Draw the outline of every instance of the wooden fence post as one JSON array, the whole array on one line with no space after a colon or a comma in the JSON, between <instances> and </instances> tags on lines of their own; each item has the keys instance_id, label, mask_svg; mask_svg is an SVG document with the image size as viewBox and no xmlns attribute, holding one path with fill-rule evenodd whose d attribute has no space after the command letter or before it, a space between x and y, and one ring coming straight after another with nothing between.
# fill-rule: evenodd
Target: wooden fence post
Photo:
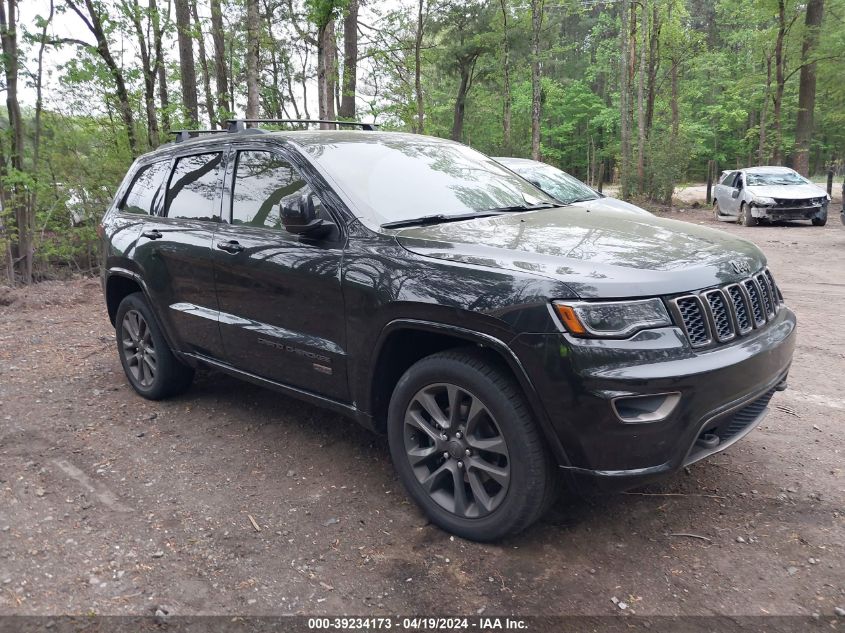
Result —
<instances>
[{"instance_id":1,"label":"wooden fence post","mask_svg":"<svg viewBox=\"0 0 845 633\"><path fill-rule=\"evenodd\" d=\"M827 186L826 188L828 195L832 196L832 189L833 185L834 171L830 169L827 174Z\"/></svg>"},{"instance_id":2,"label":"wooden fence post","mask_svg":"<svg viewBox=\"0 0 845 633\"><path fill-rule=\"evenodd\" d=\"M599 165L597 184L597 189L600 194L603 188L604 175L605 169L605 162L606 161L602 160Z\"/></svg>"}]
</instances>

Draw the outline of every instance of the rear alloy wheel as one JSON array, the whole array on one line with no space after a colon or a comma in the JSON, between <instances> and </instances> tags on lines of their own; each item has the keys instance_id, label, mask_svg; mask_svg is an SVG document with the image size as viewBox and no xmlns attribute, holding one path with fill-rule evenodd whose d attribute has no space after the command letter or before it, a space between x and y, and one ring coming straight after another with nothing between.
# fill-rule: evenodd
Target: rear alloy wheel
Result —
<instances>
[{"instance_id":1,"label":"rear alloy wheel","mask_svg":"<svg viewBox=\"0 0 845 633\"><path fill-rule=\"evenodd\" d=\"M117 345L121 364L131 385L136 392L147 399L158 400L184 392L191 384L194 374L193 369L179 361L170 349L142 293L138 292L129 295L122 300L118 308L115 321Z\"/></svg>"},{"instance_id":2,"label":"rear alloy wheel","mask_svg":"<svg viewBox=\"0 0 845 633\"><path fill-rule=\"evenodd\" d=\"M745 203L742 203L739 214L738 218L740 224L744 226L749 227L757 226L759 222L757 218L752 216L750 206Z\"/></svg>"},{"instance_id":3,"label":"rear alloy wheel","mask_svg":"<svg viewBox=\"0 0 845 633\"><path fill-rule=\"evenodd\" d=\"M547 451L519 388L505 370L494 365L487 357L474 351L454 351L435 354L416 363L401 378L391 399L388 416L388 435L392 458L400 478L410 495L436 525L469 539L484 541L495 540L522 530L539 518L554 498L556 483Z\"/></svg>"}]
</instances>

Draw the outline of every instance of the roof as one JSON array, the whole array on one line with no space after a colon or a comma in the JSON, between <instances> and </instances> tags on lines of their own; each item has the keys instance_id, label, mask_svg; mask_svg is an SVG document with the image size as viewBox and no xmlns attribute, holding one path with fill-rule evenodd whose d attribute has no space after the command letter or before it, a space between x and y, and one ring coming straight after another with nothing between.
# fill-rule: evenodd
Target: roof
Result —
<instances>
[{"instance_id":1,"label":"roof","mask_svg":"<svg viewBox=\"0 0 845 633\"><path fill-rule=\"evenodd\" d=\"M791 173L795 171L790 168L781 166L757 166L753 167L750 167L739 170L748 173Z\"/></svg>"},{"instance_id":2,"label":"roof","mask_svg":"<svg viewBox=\"0 0 845 633\"><path fill-rule=\"evenodd\" d=\"M251 137L259 137L265 139L276 139L290 141L297 145L304 147L335 143L360 142L412 140L416 142L426 142L432 144L449 144L455 141L431 136L407 133L360 130L297 130L275 131L253 128L236 132L218 131L208 133L176 143L167 143L145 155L150 156L191 147L201 147Z\"/></svg>"}]
</instances>

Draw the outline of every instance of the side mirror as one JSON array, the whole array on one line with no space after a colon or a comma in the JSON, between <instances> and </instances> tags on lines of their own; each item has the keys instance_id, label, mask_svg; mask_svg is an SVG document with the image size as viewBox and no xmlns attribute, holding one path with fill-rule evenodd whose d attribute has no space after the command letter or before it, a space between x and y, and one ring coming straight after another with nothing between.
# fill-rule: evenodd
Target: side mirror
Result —
<instances>
[{"instance_id":1,"label":"side mirror","mask_svg":"<svg viewBox=\"0 0 845 633\"><path fill-rule=\"evenodd\" d=\"M327 236L335 227L333 223L317 218L313 193L306 193L297 198L292 198L282 201L281 208L282 223L287 231L293 234L315 239Z\"/></svg>"},{"instance_id":2,"label":"side mirror","mask_svg":"<svg viewBox=\"0 0 845 633\"><path fill-rule=\"evenodd\" d=\"M738 198L740 193L740 190L738 189L734 189L731 194L731 197L734 199Z\"/></svg>"}]
</instances>

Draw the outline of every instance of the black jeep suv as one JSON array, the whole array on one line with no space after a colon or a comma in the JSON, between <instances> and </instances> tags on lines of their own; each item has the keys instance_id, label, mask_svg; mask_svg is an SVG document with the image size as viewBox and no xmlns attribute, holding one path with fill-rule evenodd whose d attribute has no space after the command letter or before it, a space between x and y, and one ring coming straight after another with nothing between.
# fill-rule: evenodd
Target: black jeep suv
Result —
<instances>
[{"instance_id":1,"label":"black jeep suv","mask_svg":"<svg viewBox=\"0 0 845 633\"><path fill-rule=\"evenodd\" d=\"M144 398L161 399L187 390L196 367L208 366L335 410L387 436L392 458L406 490L437 525L469 539L492 540L521 530L537 519L554 499L558 472L575 484L591 482L606 490L631 487L674 471L732 444L758 425L774 392L785 387L795 342L796 322L756 246L719 231L671 220L561 204L493 160L461 144L419 135L355 130L272 132L251 129L190 138L163 147L136 160L103 220L104 249L103 288L121 362L131 385Z\"/></svg>"}]
</instances>

